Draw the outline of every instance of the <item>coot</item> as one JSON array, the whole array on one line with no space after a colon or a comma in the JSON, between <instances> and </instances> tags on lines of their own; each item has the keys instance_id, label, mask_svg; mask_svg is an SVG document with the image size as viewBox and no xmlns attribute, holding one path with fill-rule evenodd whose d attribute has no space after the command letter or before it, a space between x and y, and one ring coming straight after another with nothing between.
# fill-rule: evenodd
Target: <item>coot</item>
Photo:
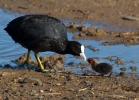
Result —
<instances>
[{"instance_id":1,"label":"coot","mask_svg":"<svg viewBox=\"0 0 139 100\"><path fill-rule=\"evenodd\" d=\"M40 61L38 52L51 51L61 54L71 54L77 56L81 56L85 61L86 59L86 57L84 53L84 46L78 42L76 41L68 41L67 34L67 30L64 24L60 20L53 17L51 17L47 15L26 15L17 18L11 21L4 30L6 30L9 35L11 36L14 41L18 43L24 47L28 49L28 55L26 60L27 68L31 49L33 51L41 71L45 72L44 68L41 63Z\"/></svg>"},{"instance_id":2,"label":"coot","mask_svg":"<svg viewBox=\"0 0 139 100\"><path fill-rule=\"evenodd\" d=\"M112 68L114 68L112 66L106 63L96 63L94 59L92 58L91 58L87 59L87 60L91 66L93 70L94 70L99 73L103 76L110 76L112 72Z\"/></svg>"}]
</instances>

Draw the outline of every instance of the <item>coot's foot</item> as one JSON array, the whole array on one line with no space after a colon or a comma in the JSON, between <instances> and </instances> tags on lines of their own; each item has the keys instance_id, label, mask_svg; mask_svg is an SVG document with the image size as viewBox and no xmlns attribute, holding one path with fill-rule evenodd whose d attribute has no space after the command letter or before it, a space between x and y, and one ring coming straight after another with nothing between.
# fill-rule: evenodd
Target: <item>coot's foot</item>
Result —
<instances>
[{"instance_id":1,"label":"coot's foot","mask_svg":"<svg viewBox=\"0 0 139 100\"><path fill-rule=\"evenodd\" d=\"M35 70L43 73L51 73L62 72L61 70L49 69L51 70L44 69L40 69L42 70Z\"/></svg>"},{"instance_id":2,"label":"coot's foot","mask_svg":"<svg viewBox=\"0 0 139 100\"><path fill-rule=\"evenodd\" d=\"M106 74L102 74L101 76L111 77L112 73L111 71L110 73Z\"/></svg>"},{"instance_id":3,"label":"coot's foot","mask_svg":"<svg viewBox=\"0 0 139 100\"><path fill-rule=\"evenodd\" d=\"M27 68L30 72L30 68L34 66L30 64L25 61L26 62L21 63L23 64L18 65L18 68ZM16 62L16 64L17 64L17 63Z\"/></svg>"}]
</instances>

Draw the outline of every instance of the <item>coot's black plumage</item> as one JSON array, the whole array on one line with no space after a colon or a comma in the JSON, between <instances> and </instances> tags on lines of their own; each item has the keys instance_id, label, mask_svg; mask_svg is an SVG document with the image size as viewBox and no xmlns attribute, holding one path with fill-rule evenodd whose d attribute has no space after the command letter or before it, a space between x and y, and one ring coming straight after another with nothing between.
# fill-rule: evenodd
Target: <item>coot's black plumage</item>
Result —
<instances>
[{"instance_id":1,"label":"coot's black plumage","mask_svg":"<svg viewBox=\"0 0 139 100\"><path fill-rule=\"evenodd\" d=\"M92 58L91 58L87 59L87 60L91 66L93 70L94 70L99 73L103 76L107 76L111 75L112 71L112 69L113 67L107 63L101 62L103 63L96 63L96 61Z\"/></svg>"},{"instance_id":2,"label":"coot's black plumage","mask_svg":"<svg viewBox=\"0 0 139 100\"><path fill-rule=\"evenodd\" d=\"M44 69L42 65L38 56L38 52L51 51L62 54L70 54L79 56L79 55L84 58L85 61L86 59L86 58L84 54L84 46L79 43L80 42L72 41L68 41L67 34L67 30L64 24L58 19L45 15L24 15L26 16L22 16L15 19L10 22L5 29L15 42L17 42L23 46L24 47L28 49L28 56L26 61L28 63L30 52L31 50L35 52L35 56L37 60L41 70L43 71Z\"/></svg>"}]
</instances>

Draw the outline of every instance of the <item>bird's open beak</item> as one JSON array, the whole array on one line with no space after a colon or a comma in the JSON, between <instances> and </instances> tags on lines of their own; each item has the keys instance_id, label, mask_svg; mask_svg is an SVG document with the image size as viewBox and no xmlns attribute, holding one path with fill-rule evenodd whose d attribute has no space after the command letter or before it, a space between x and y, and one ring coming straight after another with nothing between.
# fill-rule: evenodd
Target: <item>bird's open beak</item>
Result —
<instances>
[{"instance_id":1,"label":"bird's open beak","mask_svg":"<svg viewBox=\"0 0 139 100\"><path fill-rule=\"evenodd\" d=\"M85 61L86 61L86 57L84 53L80 53L80 55L84 60Z\"/></svg>"}]
</instances>

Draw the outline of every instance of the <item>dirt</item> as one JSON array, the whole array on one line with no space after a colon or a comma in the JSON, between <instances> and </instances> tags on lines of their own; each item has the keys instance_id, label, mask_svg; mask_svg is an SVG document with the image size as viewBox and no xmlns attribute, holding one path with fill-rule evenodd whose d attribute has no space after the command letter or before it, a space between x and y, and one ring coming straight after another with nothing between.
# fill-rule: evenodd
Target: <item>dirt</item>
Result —
<instances>
[{"instance_id":1,"label":"dirt","mask_svg":"<svg viewBox=\"0 0 139 100\"><path fill-rule=\"evenodd\" d=\"M126 45L132 45L139 44L139 32L122 32L108 31L104 30L101 28L94 28L94 26L88 27L88 28L82 25L81 26L77 26L75 22L71 23L68 25L67 26L68 31L72 32L70 33L75 33L79 32L80 33L74 36L73 35L73 39L87 39L100 40L104 40L106 41L101 43L104 45L122 44L120 43L122 43Z\"/></svg>"},{"instance_id":2,"label":"dirt","mask_svg":"<svg viewBox=\"0 0 139 100\"><path fill-rule=\"evenodd\" d=\"M0 70L0 86L1 84L0 90L1 88L0 95L0 99L3 100L50 100L90 100L88 99L95 100L114 100L112 99L121 100L135 100L139 99L139 86L138 82L139 78L138 76L129 74L124 76L103 77L101 76L76 76L72 74L58 73L43 73L37 72L32 70L30 71L23 69L22 70L5 68Z\"/></svg>"},{"instance_id":3,"label":"dirt","mask_svg":"<svg viewBox=\"0 0 139 100\"><path fill-rule=\"evenodd\" d=\"M119 75L112 75L111 77L107 77L88 75L77 76L71 71L65 70L60 73L56 72L57 73L42 73L37 71L31 66L30 71L24 68L18 69L13 69L7 63L4 68L0 68L0 100L50 100L95 100L110 100L114 99L119 100L125 99L124 100L139 100L139 83L138 85L139 76L132 74L127 74L123 72L119 73ZM88 20L95 20L101 22L107 22L111 24L106 27L112 26L110 25L125 26L135 28L135 30L120 32L122 31L113 31L105 30L101 28L95 28L92 26L88 28L81 25L77 27L76 23L74 22L67 26L67 29L73 33L78 32L80 33L76 35L72 39L91 39L100 40L105 39L106 41L101 43L104 45L110 45L122 43L131 45L139 43L139 21L135 20L128 20L124 18L127 16L131 16L139 19L139 11L138 13L139 5L139 0L126 0L126 2L123 0L104 0L106 1L100 0L63 0L65 1L57 0L22 0L24 1L16 0L0 0L0 7L4 8L11 11L16 12L28 14L46 14L58 18L75 19L79 19L83 21ZM51 69L51 68L63 70L63 65L65 58L64 56L54 55L47 57L41 57L41 60L45 68ZM23 55L18 59L14 61L20 65L25 61L26 55ZM35 69L37 68L37 63L30 58L30 63L35 66ZM71 62L67 65L72 66L76 66L77 64L76 62ZM117 64L122 64L121 59L117 59ZM78 65L84 66L88 66L83 63L79 63ZM136 67L132 66L131 69L136 71ZM98 49L94 48L91 50L95 51ZM112 60L110 56L108 59ZM127 69L121 69L122 71Z\"/></svg>"}]
</instances>

